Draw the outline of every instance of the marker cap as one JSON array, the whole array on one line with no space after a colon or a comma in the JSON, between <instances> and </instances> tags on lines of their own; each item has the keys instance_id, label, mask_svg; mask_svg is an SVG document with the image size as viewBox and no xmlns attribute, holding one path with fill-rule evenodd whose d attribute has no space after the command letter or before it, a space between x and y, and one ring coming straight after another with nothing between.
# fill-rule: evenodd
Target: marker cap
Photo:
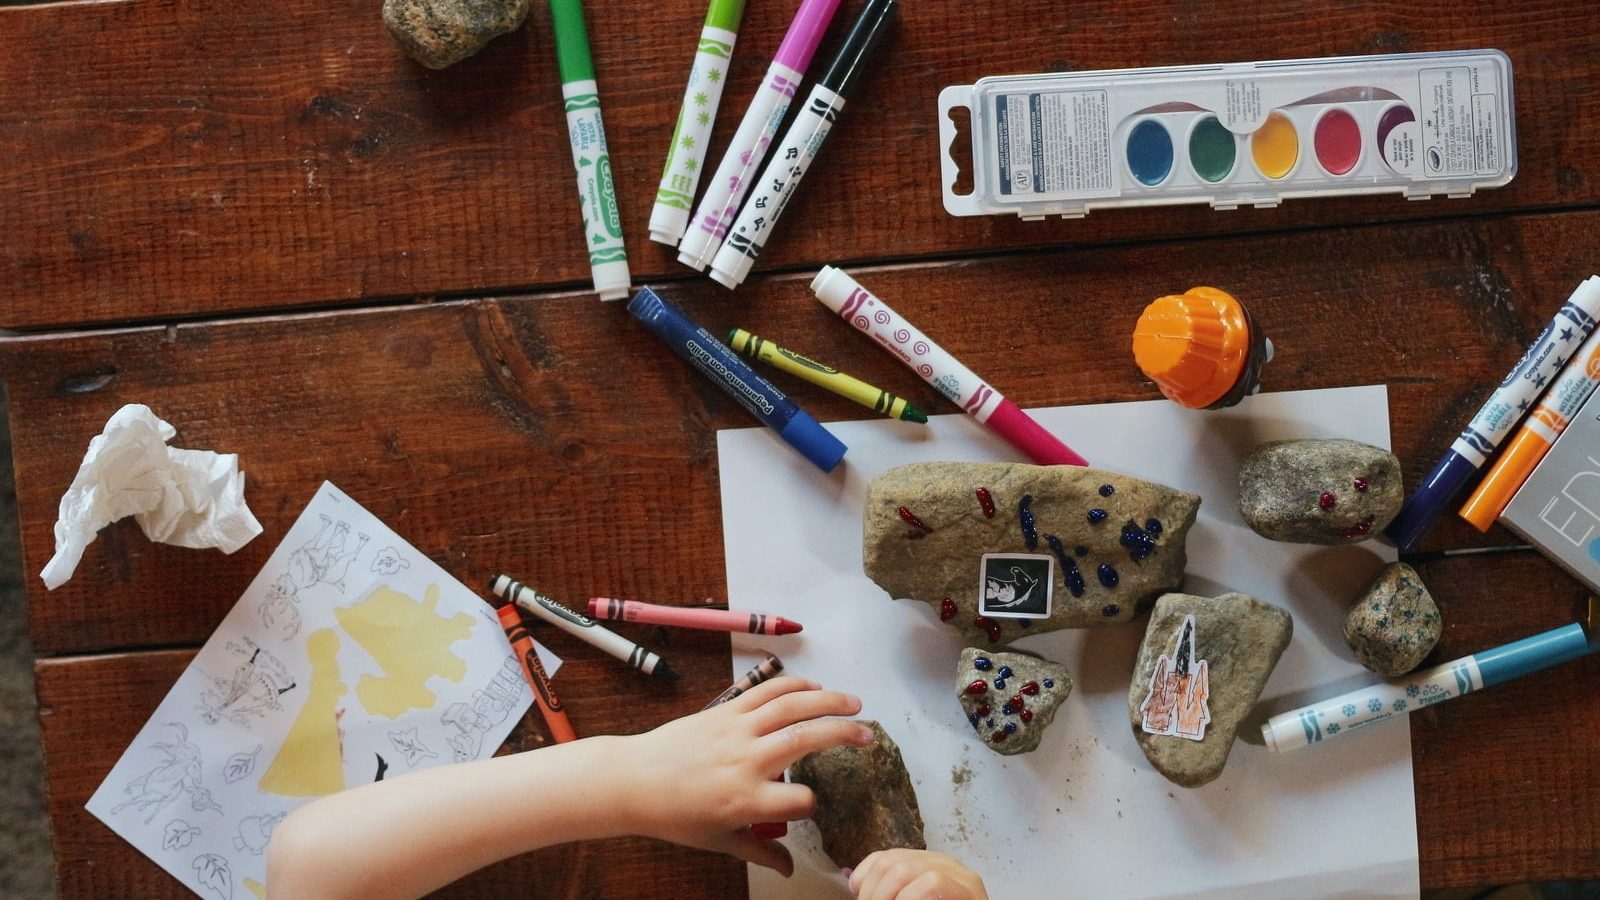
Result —
<instances>
[{"instance_id":1,"label":"marker cap","mask_svg":"<svg viewBox=\"0 0 1600 900\"><path fill-rule=\"evenodd\" d=\"M1577 622L1536 635L1474 654L1484 685L1487 687L1587 655L1600 647L1591 645L1582 625Z\"/></svg>"},{"instance_id":2,"label":"marker cap","mask_svg":"<svg viewBox=\"0 0 1600 900\"><path fill-rule=\"evenodd\" d=\"M746 4L746 0L711 0L703 25L733 32L738 30Z\"/></svg>"},{"instance_id":3,"label":"marker cap","mask_svg":"<svg viewBox=\"0 0 1600 900\"><path fill-rule=\"evenodd\" d=\"M896 0L870 0L854 23L828 68L819 80L819 84L842 96L847 95L866 68L865 63L897 18L899 8Z\"/></svg>"},{"instance_id":4,"label":"marker cap","mask_svg":"<svg viewBox=\"0 0 1600 900\"><path fill-rule=\"evenodd\" d=\"M1189 408L1219 408L1234 405L1258 386L1260 369L1269 356L1268 344L1242 304L1229 293L1210 287L1194 287L1182 294L1159 297L1144 310L1136 324L1132 345L1136 363L1170 400Z\"/></svg>"},{"instance_id":5,"label":"marker cap","mask_svg":"<svg viewBox=\"0 0 1600 900\"><path fill-rule=\"evenodd\" d=\"M1400 551L1409 551L1434 524L1448 505L1478 470L1469 460L1453 451L1447 451L1411 497L1405 502L1396 518L1385 529L1384 534Z\"/></svg>"},{"instance_id":6,"label":"marker cap","mask_svg":"<svg viewBox=\"0 0 1600 900\"><path fill-rule=\"evenodd\" d=\"M1502 452L1500 458L1479 485L1459 512L1460 517L1481 532L1488 531L1552 446L1544 437L1532 431L1521 430Z\"/></svg>"},{"instance_id":7,"label":"marker cap","mask_svg":"<svg viewBox=\"0 0 1600 900\"><path fill-rule=\"evenodd\" d=\"M626 298L631 291L631 278L628 263L624 260L593 264L593 280L595 290L602 301L614 301Z\"/></svg>"},{"instance_id":8,"label":"marker cap","mask_svg":"<svg viewBox=\"0 0 1600 900\"><path fill-rule=\"evenodd\" d=\"M563 83L588 80L595 78L581 0L551 0L550 6L556 41L556 51L560 76Z\"/></svg>"},{"instance_id":9,"label":"marker cap","mask_svg":"<svg viewBox=\"0 0 1600 900\"><path fill-rule=\"evenodd\" d=\"M800 73L806 70L841 0L803 0L790 24L774 58L778 62Z\"/></svg>"},{"instance_id":10,"label":"marker cap","mask_svg":"<svg viewBox=\"0 0 1600 900\"><path fill-rule=\"evenodd\" d=\"M825 472L831 472L839 463L847 451L847 446L807 413L803 410L797 410L786 426L779 431L780 436L803 456Z\"/></svg>"}]
</instances>

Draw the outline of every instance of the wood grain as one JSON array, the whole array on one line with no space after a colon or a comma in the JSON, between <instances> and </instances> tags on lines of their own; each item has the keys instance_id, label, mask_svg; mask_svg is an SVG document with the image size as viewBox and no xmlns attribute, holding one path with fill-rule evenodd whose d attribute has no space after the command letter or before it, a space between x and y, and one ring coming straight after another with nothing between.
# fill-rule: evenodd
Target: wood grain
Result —
<instances>
[{"instance_id":1,"label":"wood grain","mask_svg":"<svg viewBox=\"0 0 1600 900\"><path fill-rule=\"evenodd\" d=\"M899 33L889 42L762 261L763 269L804 269L825 262L945 257L1031 247L1594 205L1600 192L1600 94L1594 23L1558 0L1519 3L1289 0L1273 5L1198 5L1180 0L1085 0L1063 10L1008 0L986 4L907 3ZM8 87L0 122L0 272L10 291L0 327L23 328L203 317L222 313L398 298L584 287L589 277L579 227L546 9L537 2L527 26L450 71L430 72L404 58L382 28L375 0L293 0L245 5L221 0L128 0L0 9L0 83ZM941 87L999 74L1479 47L1503 48L1514 61L1521 172L1510 187L1467 201L1408 203L1391 198L1291 202L1281 209L1219 213L1203 208L1097 212L1081 223L951 218L939 201L934 100ZM655 4L595 3L588 10L629 248L639 280L685 277L669 250L647 242L645 227L704 1L664 0ZM793 3L752 4L741 33L710 159L717 160L781 35ZM71 78L58 77L63 59L74 60Z\"/></svg>"}]
</instances>

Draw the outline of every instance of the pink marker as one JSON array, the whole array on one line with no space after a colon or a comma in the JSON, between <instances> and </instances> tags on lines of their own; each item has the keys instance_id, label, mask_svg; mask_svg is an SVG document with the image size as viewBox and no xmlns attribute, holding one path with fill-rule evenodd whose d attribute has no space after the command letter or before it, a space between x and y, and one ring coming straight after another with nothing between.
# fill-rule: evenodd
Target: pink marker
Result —
<instances>
[{"instance_id":1,"label":"pink marker","mask_svg":"<svg viewBox=\"0 0 1600 900\"><path fill-rule=\"evenodd\" d=\"M719 248L785 116L788 107L841 0L803 0L777 52L703 196L692 224L679 245L679 261L703 272Z\"/></svg>"},{"instance_id":2,"label":"pink marker","mask_svg":"<svg viewBox=\"0 0 1600 900\"><path fill-rule=\"evenodd\" d=\"M1025 412L986 383L846 273L835 267L825 266L813 280L810 287L823 304L884 347L946 397L1040 465L1088 465L1087 461L1043 428Z\"/></svg>"},{"instance_id":3,"label":"pink marker","mask_svg":"<svg viewBox=\"0 0 1600 900\"><path fill-rule=\"evenodd\" d=\"M797 633L803 630L800 624L779 616L731 610L670 606L594 596L588 603L589 614L592 618L735 633L782 635Z\"/></svg>"}]
</instances>

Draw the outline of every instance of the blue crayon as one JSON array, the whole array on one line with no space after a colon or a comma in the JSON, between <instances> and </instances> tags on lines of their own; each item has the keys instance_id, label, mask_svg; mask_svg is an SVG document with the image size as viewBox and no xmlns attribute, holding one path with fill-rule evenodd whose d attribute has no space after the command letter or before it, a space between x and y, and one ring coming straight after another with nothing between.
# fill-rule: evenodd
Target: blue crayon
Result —
<instances>
[{"instance_id":1,"label":"blue crayon","mask_svg":"<svg viewBox=\"0 0 1600 900\"><path fill-rule=\"evenodd\" d=\"M1581 345L1600 318L1600 276L1592 276L1579 285L1514 368L1462 432L1385 530L1385 534L1401 551L1411 550L1508 434L1534 405L1539 395Z\"/></svg>"},{"instance_id":2,"label":"blue crayon","mask_svg":"<svg viewBox=\"0 0 1600 900\"><path fill-rule=\"evenodd\" d=\"M759 420L779 433L782 438L802 455L825 472L831 472L845 455L847 447L781 391L753 370L714 336L648 287L638 291L628 305L628 312L692 366L720 387Z\"/></svg>"}]
</instances>

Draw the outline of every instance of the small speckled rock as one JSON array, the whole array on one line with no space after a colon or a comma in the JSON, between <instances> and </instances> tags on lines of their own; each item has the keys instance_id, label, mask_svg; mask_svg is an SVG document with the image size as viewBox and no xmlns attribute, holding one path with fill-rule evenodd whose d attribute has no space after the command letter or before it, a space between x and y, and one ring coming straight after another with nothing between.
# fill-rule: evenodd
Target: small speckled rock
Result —
<instances>
[{"instance_id":1,"label":"small speckled rock","mask_svg":"<svg viewBox=\"0 0 1600 900\"><path fill-rule=\"evenodd\" d=\"M876 740L865 747L843 746L806 755L788 770L792 781L809 786L816 795L816 809L812 817L821 832L823 846L832 861L841 868L854 868L868 855L879 850L901 848L926 849L922 820L914 790L897 745L875 720L859 720L876 733Z\"/></svg>"},{"instance_id":2,"label":"small speckled rock","mask_svg":"<svg viewBox=\"0 0 1600 900\"><path fill-rule=\"evenodd\" d=\"M1132 730L1146 757L1159 772L1178 785L1195 788L1215 780L1224 769L1239 725L1252 710L1293 633L1292 617L1284 610L1242 593L1228 593L1212 598L1173 593L1156 600L1130 685L1128 707ZM1194 625L1185 627L1190 616Z\"/></svg>"},{"instance_id":3,"label":"small speckled rock","mask_svg":"<svg viewBox=\"0 0 1600 900\"><path fill-rule=\"evenodd\" d=\"M1385 567L1366 589L1344 619L1344 634L1358 661L1367 668L1386 677L1402 675L1415 669L1432 650L1442 633L1442 621L1435 603L1416 571L1407 564L1396 562Z\"/></svg>"},{"instance_id":4,"label":"small speckled rock","mask_svg":"<svg viewBox=\"0 0 1600 900\"><path fill-rule=\"evenodd\" d=\"M1243 518L1259 535L1277 541L1328 545L1360 542L1380 533L1397 514L1403 502L1402 476L1398 459L1386 450L1363 443L1339 439L1266 442L1256 448L1244 461L1240 475L1240 507Z\"/></svg>"},{"instance_id":5,"label":"small speckled rock","mask_svg":"<svg viewBox=\"0 0 1600 900\"><path fill-rule=\"evenodd\" d=\"M1186 562L1185 540L1201 502L1198 496L1120 474L1084 467L950 462L908 464L881 474L870 486L864 510L864 568L867 575L896 599L910 598L929 603L942 621L960 630L969 642L995 647L1029 634L1059 629L1125 623L1146 611L1159 594L1180 587ZM1018 554L1045 557L1053 569L1051 606L1047 616L1035 619L982 616L978 605L992 585L982 571L984 554Z\"/></svg>"},{"instance_id":6,"label":"small speckled rock","mask_svg":"<svg viewBox=\"0 0 1600 900\"><path fill-rule=\"evenodd\" d=\"M956 694L970 722L984 745L1001 754L1014 755L1035 750L1059 708L1073 690L1073 679L1065 666L1029 654L1014 652L993 652L983 649L970 647L963 650L956 671Z\"/></svg>"},{"instance_id":7,"label":"small speckled rock","mask_svg":"<svg viewBox=\"0 0 1600 900\"><path fill-rule=\"evenodd\" d=\"M433 69L442 69L477 53L493 38L514 31L522 25L530 10L530 0L385 0L382 11L384 21L394 39L413 59Z\"/></svg>"}]
</instances>

